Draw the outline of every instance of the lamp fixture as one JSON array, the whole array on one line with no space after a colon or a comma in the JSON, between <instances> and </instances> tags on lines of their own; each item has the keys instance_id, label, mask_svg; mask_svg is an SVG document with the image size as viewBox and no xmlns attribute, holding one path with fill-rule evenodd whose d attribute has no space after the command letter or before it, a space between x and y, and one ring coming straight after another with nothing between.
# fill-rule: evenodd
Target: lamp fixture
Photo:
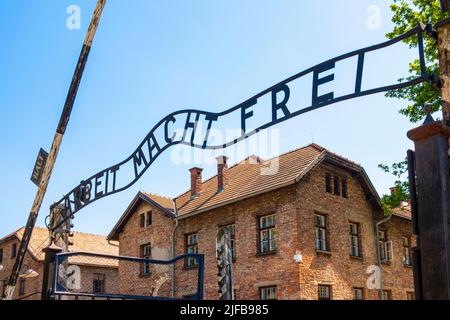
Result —
<instances>
[{"instance_id":1,"label":"lamp fixture","mask_svg":"<svg viewBox=\"0 0 450 320\"><path fill-rule=\"evenodd\" d=\"M295 255L294 256L294 261L297 263L301 263L303 261L303 257L301 253L302 252L297 251Z\"/></svg>"}]
</instances>

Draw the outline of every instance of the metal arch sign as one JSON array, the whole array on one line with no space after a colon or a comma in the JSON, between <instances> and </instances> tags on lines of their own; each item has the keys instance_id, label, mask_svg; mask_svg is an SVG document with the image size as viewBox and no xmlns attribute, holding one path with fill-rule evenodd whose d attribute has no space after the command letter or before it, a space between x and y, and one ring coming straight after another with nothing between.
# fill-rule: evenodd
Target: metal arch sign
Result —
<instances>
[{"instance_id":1,"label":"metal arch sign","mask_svg":"<svg viewBox=\"0 0 450 320\"><path fill-rule=\"evenodd\" d=\"M105 197L122 191L132 186L167 148L178 144L182 144L201 149L220 149L230 146L274 125L300 115L335 103L354 98L415 85L431 79L426 73L424 52L423 35L424 30L419 26L402 35L389 41L376 45L351 52L326 61L292 76L261 92L240 104L220 113L215 113L191 109L178 111L170 114L157 123L137 148L128 158L117 164L105 169L83 181L54 205L64 204L69 217L91 203ZM420 77L404 82L399 82L390 85L363 90L363 80L365 57L367 53L390 46L413 36L418 36L418 53L421 69ZM333 82L335 78L334 70L337 62L344 61L352 58L357 58L355 82L352 91L342 95L336 95L333 91L323 94L319 94L319 90L323 85ZM213 144L209 139L209 131L224 117L234 115L240 120L241 135L232 140L219 144ZM312 75L310 105L295 111L290 109L287 105L291 97L292 92L290 86L295 80ZM254 129L248 130L248 122L254 115L259 100L267 96L270 100L270 120L261 124ZM173 129L177 125L181 125L182 134ZM198 129L200 124L206 129L205 133Z\"/></svg>"}]
</instances>

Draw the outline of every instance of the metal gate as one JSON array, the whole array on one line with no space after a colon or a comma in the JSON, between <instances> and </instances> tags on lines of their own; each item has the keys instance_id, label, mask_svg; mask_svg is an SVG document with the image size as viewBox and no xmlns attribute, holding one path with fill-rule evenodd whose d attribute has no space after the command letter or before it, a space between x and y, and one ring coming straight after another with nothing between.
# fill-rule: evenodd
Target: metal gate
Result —
<instances>
[{"instance_id":1,"label":"metal gate","mask_svg":"<svg viewBox=\"0 0 450 320\"><path fill-rule=\"evenodd\" d=\"M185 254L170 260L158 260L132 257L108 255L82 252L58 253L55 258L51 298L55 300L203 300L204 270L204 256L200 254ZM95 267L99 265L103 266L101 268Z\"/></svg>"}]
</instances>

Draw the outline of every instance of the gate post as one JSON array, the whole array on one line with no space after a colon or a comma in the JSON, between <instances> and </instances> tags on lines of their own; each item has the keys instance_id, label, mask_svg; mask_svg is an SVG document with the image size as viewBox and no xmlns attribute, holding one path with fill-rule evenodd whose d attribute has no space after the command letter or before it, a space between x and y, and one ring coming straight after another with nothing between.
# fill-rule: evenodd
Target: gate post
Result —
<instances>
[{"instance_id":1,"label":"gate post","mask_svg":"<svg viewBox=\"0 0 450 320\"><path fill-rule=\"evenodd\" d=\"M419 233L417 246L418 244L420 266L415 266L414 272L421 282L423 300L450 300L450 241L449 237L450 219L450 182L448 148L449 148L450 127L439 121L434 121L429 114L423 125L408 132L408 137L415 142L415 163L417 191L417 226Z\"/></svg>"},{"instance_id":2,"label":"gate post","mask_svg":"<svg viewBox=\"0 0 450 320\"><path fill-rule=\"evenodd\" d=\"M53 241L50 245L42 250L45 254L43 274L42 291L41 300L50 300L52 291L56 288L53 288L54 282L55 270L54 270L56 259L56 255L62 252L62 249L53 244Z\"/></svg>"},{"instance_id":3,"label":"gate post","mask_svg":"<svg viewBox=\"0 0 450 320\"><path fill-rule=\"evenodd\" d=\"M438 45L439 58L440 80L441 93L442 103L442 110L444 123L448 126L450 126L450 19L448 18L436 24ZM450 4L448 0L446 0L446 5L442 7L443 11L449 9Z\"/></svg>"}]
</instances>

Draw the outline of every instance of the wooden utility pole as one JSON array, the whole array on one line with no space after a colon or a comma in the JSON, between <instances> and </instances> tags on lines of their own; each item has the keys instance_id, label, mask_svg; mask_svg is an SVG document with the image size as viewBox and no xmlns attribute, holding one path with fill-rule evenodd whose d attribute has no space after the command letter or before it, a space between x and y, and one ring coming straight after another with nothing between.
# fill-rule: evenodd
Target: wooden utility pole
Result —
<instances>
[{"instance_id":1,"label":"wooden utility pole","mask_svg":"<svg viewBox=\"0 0 450 320\"><path fill-rule=\"evenodd\" d=\"M24 258L28 249L29 242L40 210L56 160L70 117L83 73L102 12L107 0L98 0L79 58L72 80L59 123L53 141L50 152L43 170L41 179L40 179L37 193L34 200L19 248L19 251L17 256L3 296L3 300L11 300L13 297L17 281Z\"/></svg>"}]
</instances>

